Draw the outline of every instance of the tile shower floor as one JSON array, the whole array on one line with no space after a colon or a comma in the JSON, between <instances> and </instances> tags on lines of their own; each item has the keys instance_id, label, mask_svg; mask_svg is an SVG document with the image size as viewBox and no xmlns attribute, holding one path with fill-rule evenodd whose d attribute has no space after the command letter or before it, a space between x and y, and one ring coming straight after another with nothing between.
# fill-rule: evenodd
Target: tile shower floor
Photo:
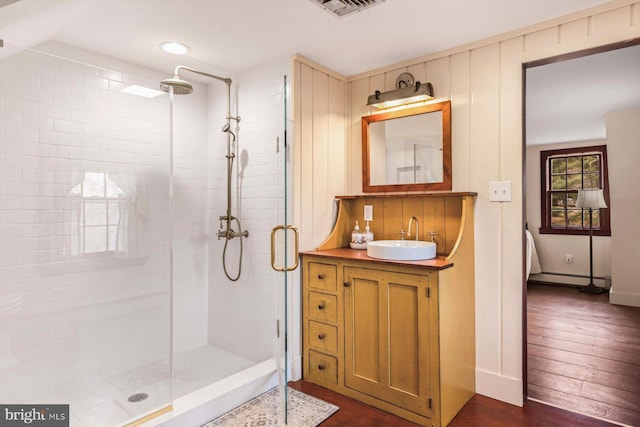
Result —
<instances>
[{"instance_id":1,"label":"tile shower floor","mask_svg":"<svg viewBox=\"0 0 640 427\"><path fill-rule=\"evenodd\" d=\"M150 411L158 409L171 403L170 372L168 360L161 360L137 367L106 378L100 377L85 367L86 372L81 372L77 369L70 373L67 381L59 381L54 390L47 391L43 389L31 403L55 404L53 403L69 404L71 413L70 426L75 427L107 427L121 425ZM221 379L254 365L254 362L210 345L206 345L179 353L174 356L174 388L173 399L178 398ZM5 383L0 389L0 402L5 403L11 401L9 388ZM128 402L128 397L136 393L146 393L149 397L137 403Z\"/></svg>"}]
</instances>

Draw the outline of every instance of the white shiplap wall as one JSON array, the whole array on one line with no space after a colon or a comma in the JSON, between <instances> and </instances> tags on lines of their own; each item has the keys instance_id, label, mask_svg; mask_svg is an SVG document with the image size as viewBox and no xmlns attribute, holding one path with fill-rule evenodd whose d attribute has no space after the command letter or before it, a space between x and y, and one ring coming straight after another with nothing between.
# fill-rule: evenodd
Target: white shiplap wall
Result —
<instances>
[{"instance_id":1,"label":"white shiplap wall","mask_svg":"<svg viewBox=\"0 0 640 427\"><path fill-rule=\"evenodd\" d=\"M293 97L295 154L294 169L294 220L300 231L300 250L307 250L315 248L327 237L332 225L334 211L333 196L345 194L346 187L347 152L349 148L347 141L348 119L347 101L348 97L346 79L299 56L294 59L294 84Z\"/></svg>"}]
</instances>

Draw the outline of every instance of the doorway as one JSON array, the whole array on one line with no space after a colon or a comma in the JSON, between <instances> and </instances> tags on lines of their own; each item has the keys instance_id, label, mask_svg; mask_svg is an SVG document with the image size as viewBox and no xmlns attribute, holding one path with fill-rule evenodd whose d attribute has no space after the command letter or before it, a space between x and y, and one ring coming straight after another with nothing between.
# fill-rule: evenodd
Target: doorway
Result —
<instances>
[{"instance_id":1,"label":"doorway","mask_svg":"<svg viewBox=\"0 0 640 427\"><path fill-rule=\"evenodd\" d=\"M526 187L525 196L525 221L533 237L541 266L540 273L529 276L524 285L523 335L525 339L524 365L525 394L528 398L592 416L628 425L640 425L640 342L640 308L609 304L608 293L593 295L578 292L577 288L589 282L589 239L583 235L568 235L540 232L545 203L547 177L541 165L540 152L546 150L608 144L604 116L610 112L640 109L640 84L637 80L625 89L623 75L640 61L640 41L636 40L523 64L525 91L523 106L525 126L523 151ZM594 274L600 286L609 287L611 274L611 238L597 237L594 241ZM603 70L613 66L598 76L594 71Z\"/></svg>"}]
</instances>

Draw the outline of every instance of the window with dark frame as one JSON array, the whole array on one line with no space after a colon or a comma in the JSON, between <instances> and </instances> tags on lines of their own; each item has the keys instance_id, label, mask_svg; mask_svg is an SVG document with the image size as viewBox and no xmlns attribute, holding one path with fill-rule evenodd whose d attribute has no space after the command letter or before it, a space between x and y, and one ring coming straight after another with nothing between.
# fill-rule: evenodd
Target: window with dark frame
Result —
<instances>
[{"instance_id":1,"label":"window with dark frame","mask_svg":"<svg viewBox=\"0 0 640 427\"><path fill-rule=\"evenodd\" d=\"M541 226L539 230L540 234L564 234L587 235L589 228L589 210L575 207L578 191L582 189L603 189L605 201L609 207L609 190L606 146L597 146L541 151ZM593 235L610 236L610 208L593 210Z\"/></svg>"}]
</instances>

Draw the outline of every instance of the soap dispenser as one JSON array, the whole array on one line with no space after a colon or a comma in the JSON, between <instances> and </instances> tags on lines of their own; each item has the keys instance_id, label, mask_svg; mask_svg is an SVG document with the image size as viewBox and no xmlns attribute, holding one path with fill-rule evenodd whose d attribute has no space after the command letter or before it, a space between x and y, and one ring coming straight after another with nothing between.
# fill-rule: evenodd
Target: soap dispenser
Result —
<instances>
[{"instance_id":1,"label":"soap dispenser","mask_svg":"<svg viewBox=\"0 0 640 427\"><path fill-rule=\"evenodd\" d=\"M359 225L357 220L353 231L351 235L351 238L350 247L354 249L366 249L366 242L364 239L364 235L360 230Z\"/></svg>"},{"instance_id":2,"label":"soap dispenser","mask_svg":"<svg viewBox=\"0 0 640 427\"><path fill-rule=\"evenodd\" d=\"M372 232L370 231L369 222L370 221L366 221L366 224L365 231L363 239L365 243L368 242L372 241L374 240L374 236Z\"/></svg>"}]
</instances>

